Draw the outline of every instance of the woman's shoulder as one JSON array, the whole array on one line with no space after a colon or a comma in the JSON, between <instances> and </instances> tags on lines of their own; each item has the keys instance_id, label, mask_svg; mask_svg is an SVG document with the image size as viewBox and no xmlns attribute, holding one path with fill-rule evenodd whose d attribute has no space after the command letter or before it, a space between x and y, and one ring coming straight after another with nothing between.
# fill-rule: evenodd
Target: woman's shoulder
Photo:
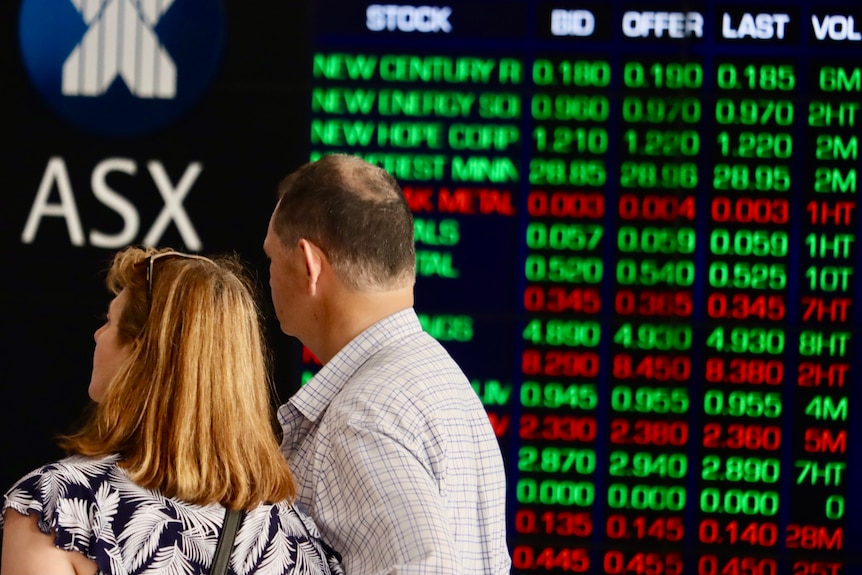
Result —
<instances>
[{"instance_id":1,"label":"woman's shoulder","mask_svg":"<svg viewBox=\"0 0 862 575\"><path fill-rule=\"evenodd\" d=\"M46 474L61 477L67 477L73 480L104 475L117 466L120 458L116 455L111 455L99 457L91 457L80 455L71 455L64 458L47 463L29 472L24 478L36 475Z\"/></svg>"},{"instance_id":2,"label":"woman's shoulder","mask_svg":"<svg viewBox=\"0 0 862 575\"><path fill-rule=\"evenodd\" d=\"M94 458L74 455L44 465L31 471L19 479L6 493L7 500L16 493L23 491L38 493L46 497L64 495L72 491L86 490L95 488L116 472L117 468L118 457L112 456Z\"/></svg>"},{"instance_id":3,"label":"woman's shoulder","mask_svg":"<svg viewBox=\"0 0 862 575\"><path fill-rule=\"evenodd\" d=\"M113 472L117 468L120 459L118 455L112 455L97 457L91 457L80 455L71 455L62 459L45 464L30 474L47 474L73 481L82 482L106 476Z\"/></svg>"},{"instance_id":4,"label":"woman's shoulder","mask_svg":"<svg viewBox=\"0 0 862 575\"><path fill-rule=\"evenodd\" d=\"M118 457L91 458L79 456L72 456L44 465L30 472L16 482L5 494L0 503L0 513L10 509L22 515L35 515L40 530L47 534L54 533L54 545L62 549L79 551L88 557L92 510L97 507L111 507L105 505L111 498L103 487L117 468ZM3 516L0 514L0 529L3 525Z\"/></svg>"}]
</instances>

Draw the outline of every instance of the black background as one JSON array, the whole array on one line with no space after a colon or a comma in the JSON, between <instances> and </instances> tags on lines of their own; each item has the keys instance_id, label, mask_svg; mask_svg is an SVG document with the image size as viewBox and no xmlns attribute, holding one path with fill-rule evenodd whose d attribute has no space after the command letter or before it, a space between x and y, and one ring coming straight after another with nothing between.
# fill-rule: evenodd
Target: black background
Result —
<instances>
[{"instance_id":1,"label":"black background","mask_svg":"<svg viewBox=\"0 0 862 575\"><path fill-rule=\"evenodd\" d=\"M122 223L119 216L93 198L89 176L96 165L107 158L122 157L137 162L137 173L108 183L135 205L140 214L140 232L134 243L140 243L164 204L145 167L149 160L160 160L175 184L191 161L202 162L203 170L182 204L203 243L203 253L238 251L260 278L261 300L268 317L273 318L267 285L268 273L262 246L278 180L305 161L307 57L302 39L308 28L309 9L306 2L253 3L234 1L226 3L227 35L221 66L212 85L195 108L170 127L145 136L126 139L95 136L62 120L46 105L27 78L21 59L18 38L19 2L0 2L3 105L0 210L2 258L2 340L0 351L2 410L0 417L0 483L4 490L27 471L63 454L55 447L55 435L71 430L88 402L87 389L92 365L93 337L111 297L104 286L104 273L114 250L73 246L62 218L44 218L32 244L23 244L21 235L50 157L61 157L66 165L86 237L93 227L114 234ZM297 342L280 334L277 323L270 321L267 327L281 374ZM187 250L173 222L162 237L160 245ZM297 384L287 377L276 377L280 399L288 397ZM55 189L50 201L58 201Z\"/></svg>"}]
</instances>

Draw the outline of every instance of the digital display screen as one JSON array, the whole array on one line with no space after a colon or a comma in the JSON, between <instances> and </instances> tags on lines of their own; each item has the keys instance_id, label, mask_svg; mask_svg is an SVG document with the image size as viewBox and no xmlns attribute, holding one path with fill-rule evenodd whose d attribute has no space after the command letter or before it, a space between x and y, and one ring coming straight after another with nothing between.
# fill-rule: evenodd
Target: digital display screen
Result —
<instances>
[{"instance_id":1,"label":"digital display screen","mask_svg":"<svg viewBox=\"0 0 862 575\"><path fill-rule=\"evenodd\" d=\"M400 181L414 213L417 254L416 308L424 327L452 352L483 401L503 452L508 480L508 531L514 574L561 572L651 575L828 575L862 572L860 494L860 425L851 421L860 400L852 382L859 372L859 251L855 243L862 90L862 9L857 2L524 2L456 1L432 5L384 5L328 0L314 5L307 133L309 160L334 152L354 153L385 168ZM304 355L303 378L316 370L311 355Z\"/></svg>"}]
</instances>

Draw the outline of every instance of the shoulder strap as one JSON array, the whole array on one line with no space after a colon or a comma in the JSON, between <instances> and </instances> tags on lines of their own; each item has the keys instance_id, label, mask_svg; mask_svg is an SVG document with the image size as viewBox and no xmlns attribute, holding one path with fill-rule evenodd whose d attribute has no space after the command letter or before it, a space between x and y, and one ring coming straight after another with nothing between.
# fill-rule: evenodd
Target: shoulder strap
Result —
<instances>
[{"instance_id":1,"label":"shoulder strap","mask_svg":"<svg viewBox=\"0 0 862 575\"><path fill-rule=\"evenodd\" d=\"M210 573L213 575L226 575L234 540L242 517L242 511L226 509L222 529L218 541Z\"/></svg>"}]
</instances>

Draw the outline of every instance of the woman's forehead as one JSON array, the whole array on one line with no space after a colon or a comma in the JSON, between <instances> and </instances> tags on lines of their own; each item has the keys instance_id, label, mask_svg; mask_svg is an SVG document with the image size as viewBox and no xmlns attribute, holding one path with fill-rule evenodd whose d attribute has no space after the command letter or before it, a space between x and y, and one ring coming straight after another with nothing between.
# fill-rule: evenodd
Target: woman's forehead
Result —
<instances>
[{"instance_id":1,"label":"woman's forehead","mask_svg":"<svg viewBox=\"0 0 862 575\"><path fill-rule=\"evenodd\" d=\"M124 288L113 298L109 304L109 311L119 311L124 303L127 296L127 290Z\"/></svg>"}]
</instances>

